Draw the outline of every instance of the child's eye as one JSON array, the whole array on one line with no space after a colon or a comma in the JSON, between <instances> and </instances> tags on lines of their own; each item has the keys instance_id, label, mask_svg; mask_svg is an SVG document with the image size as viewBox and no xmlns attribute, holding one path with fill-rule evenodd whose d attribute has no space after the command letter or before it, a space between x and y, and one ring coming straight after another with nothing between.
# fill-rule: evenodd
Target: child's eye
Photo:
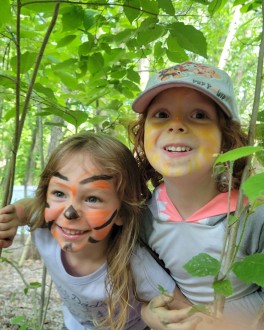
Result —
<instances>
[{"instance_id":1,"label":"child's eye","mask_svg":"<svg viewBox=\"0 0 264 330\"><path fill-rule=\"evenodd\" d=\"M94 196L90 196L86 198L86 201L90 203L95 203L100 202L100 199L98 197Z\"/></svg>"},{"instance_id":2,"label":"child's eye","mask_svg":"<svg viewBox=\"0 0 264 330\"><path fill-rule=\"evenodd\" d=\"M191 115L192 118L197 119L207 119L209 118L207 114L205 112L201 111L197 111Z\"/></svg>"},{"instance_id":3,"label":"child's eye","mask_svg":"<svg viewBox=\"0 0 264 330\"><path fill-rule=\"evenodd\" d=\"M153 117L158 118L168 118L169 116L169 114L167 112L163 111L159 111L155 113Z\"/></svg>"},{"instance_id":4,"label":"child's eye","mask_svg":"<svg viewBox=\"0 0 264 330\"><path fill-rule=\"evenodd\" d=\"M60 198L64 198L65 196L65 194L63 192L59 191L54 191L52 194L57 197Z\"/></svg>"}]
</instances>

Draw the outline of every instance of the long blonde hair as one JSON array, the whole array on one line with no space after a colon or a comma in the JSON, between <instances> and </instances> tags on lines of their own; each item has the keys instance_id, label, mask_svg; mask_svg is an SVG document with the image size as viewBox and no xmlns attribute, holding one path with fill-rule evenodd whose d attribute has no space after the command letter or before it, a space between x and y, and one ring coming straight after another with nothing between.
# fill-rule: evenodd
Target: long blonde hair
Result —
<instances>
[{"instance_id":1,"label":"long blonde hair","mask_svg":"<svg viewBox=\"0 0 264 330\"><path fill-rule=\"evenodd\" d=\"M46 195L50 179L68 159L77 153L88 154L98 166L115 179L117 193L121 201L121 207L119 212L119 216L123 217L123 226L113 226L107 254L107 259L108 271L106 283L108 314L107 318L97 325L99 329L107 328L113 330L120 330L124 329L128 314L129 308L129 300L133 284L132 273L130 267L130 259L138 240L139 221L139 217L149 193L138 168L137 163L129 149L119 141L109 136L102 135L85 132L73 136L67 139L56 148L50 157L46 166L41 175L35 198L34 204L31 210L31 217L35 219L31 226L31 230L45 226L44 211L46 204ZM116 313L118 317L113 317Z\"/></svg>"}]
</instances>

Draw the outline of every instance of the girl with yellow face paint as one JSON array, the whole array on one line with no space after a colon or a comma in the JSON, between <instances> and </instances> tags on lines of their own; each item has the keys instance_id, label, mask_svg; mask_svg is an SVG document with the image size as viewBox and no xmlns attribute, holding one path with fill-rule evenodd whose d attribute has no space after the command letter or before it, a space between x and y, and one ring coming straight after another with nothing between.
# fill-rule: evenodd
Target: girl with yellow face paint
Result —
<instances>
[{"instance_id":1,"label":"girl with yellow face paint","mask_svg":"<svg viewBox=\"0 0 264 330\"><path fill-rule=\"evenodd\" d=\"M213 276L193 277L185 270L184 265L199 253L206 253L220 261L229 211L233 213L236 208L242 173L246 163L246 158L235 161L231 185L230 202L228 189L229 185L227 173L214 174L214 162L218 154L247 145L247 137L241 127L231 80L227 73L210 65L191 62L186 62L158 72L150 78L145 89L132 104L133 110L140 114L131 127L131 136L134 141L134 153L146 183L150 181L155 190L148 204L149 210L142 219L141 234L144 241L158 254L181 290L193 304L209 304L214 302ZM224 313L239 322L238 327L248 326L255 318L261 305L264 301L264 289L254 284L243 284L231 273L229 278L233 287L233 293L227 298ZM264 249L264 210L262 205L249 221L253 225L246 228L238 255L240 259L255 253L263 253ZM162 320L167 316L166 306L161 305L153 312L156 299L144 308L143 317L149 326L160 330L177 329L178 324L162 324ZM158 326L152 321L157 314L161 315L161 320ZM244 221L245 213L241 220L241 232Z\"/></svg>"},{"instance_id":2,"label":"girl with yellow face paint","mask_svg":"<svg viewBox=\"0 0 264 330\"><path fill-rule=\"evenodd\" d=\"M108 136L83 133L68 138L55 149L41 175L35 198L31 200L30 215L26 218L34 220L30 224L33 240L54 282L63 302L64 323L68 330L98 329L119 330L142 330L147 328L140 315L142 303L148 301L159 294L159 285L169 292L179 292L177 304L184 308L175 319L185 320L178 330L184 330L188 326L192 327L198 322L199 318L189 319L190 304L177 288L173 280L167 273L152 257L147 250L138 244L139 219L149 192L138 169L136 161L128 148L118 141ZM7 230L8 222L12 228L17 227L19 220L14 206L8 206L0 210L0 235L2 239L14 231ZM25 205L25 201L17 201L16 208L21 222L29 212Z\"/></svg>"}]
</instances>

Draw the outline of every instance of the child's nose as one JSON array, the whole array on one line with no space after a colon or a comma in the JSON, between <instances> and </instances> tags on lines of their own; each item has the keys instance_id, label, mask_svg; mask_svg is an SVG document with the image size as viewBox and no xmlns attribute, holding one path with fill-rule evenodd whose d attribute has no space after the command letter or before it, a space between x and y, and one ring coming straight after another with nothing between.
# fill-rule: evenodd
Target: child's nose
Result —
<instances>
[{"instance_id":1,"label":"child's nose","mask_svg":"<svg viewBox=\"0 0 264 330\"><path fill-rule=\"evenodd\" d=\"M65 211L64 214L65 218L69 220L74 220L79 218L80 216L76 210L71 204Z\"/></svg>"},{"instance_id":2,"label":"child's nose","mask_svg":"<svg viewBox=\"0 0 264 330\"><path fill-rule=\"evenodd\" d=\"M180 116L176 116L170 120L169 125L168 131L171 132L179 133L183 133L187 132L187 127L184 122L183 118L180 117Z\"/></svg>"}]
</instances>

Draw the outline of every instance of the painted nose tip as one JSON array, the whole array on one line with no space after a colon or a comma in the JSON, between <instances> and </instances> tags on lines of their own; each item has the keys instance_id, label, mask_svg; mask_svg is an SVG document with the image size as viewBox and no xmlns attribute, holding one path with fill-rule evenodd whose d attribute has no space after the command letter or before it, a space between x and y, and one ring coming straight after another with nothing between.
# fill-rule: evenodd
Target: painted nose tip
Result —
<instances>
[{"instance_id":1,"label":"painted nose tip","mask_svg":"<svg viewBox=\"0 0 264 330\"><path fill-rule=\"evenodd\" d=\"M79 217L79 216L77 212L72 205L64 212L65 219L66 217L68 220L72 220L80 218Z\"/></svg>"}]
</instances>

